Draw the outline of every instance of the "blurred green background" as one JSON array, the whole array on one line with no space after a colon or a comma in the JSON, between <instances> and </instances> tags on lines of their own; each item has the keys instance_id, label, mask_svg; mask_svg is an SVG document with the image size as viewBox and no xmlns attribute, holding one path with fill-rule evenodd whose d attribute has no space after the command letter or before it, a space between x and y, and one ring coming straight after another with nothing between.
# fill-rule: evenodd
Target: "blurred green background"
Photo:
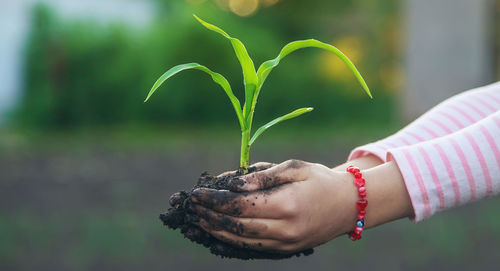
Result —
<instances>
[{"instance_id":1,"label":"blurred green background","mask_svg":"<svg viewBox=\"0 0 500 271\"><path fill-rule=\"evenodd\" d=\"M149 27L135 31L119 24L104 26L88 21L63 21L45 4L34 8L33 23L26 51L26 83L20 107L14 118L22 125L45 129L63 129L90 126L125 125L163 125L176 126L186 124L200 126L220 125L232 130L236 119L232 112L232 107L218 85L212 83L208 76L195 72L184 74L174 79L146 105L141 103L152 84L161 74L173 65L190 62L199 62L227 76L242 101L242 73L229 42L200 26L190 14L196 13L243 40L256 64L275 57L287 42L312 37L335 44L356 62L377 96L377 102L368 100L349 70L332 54L312 49L298 52L284 61L265 85L257 113L263 121L296 107L309 105L317 107L317 113L302 121L301 125L308 123L332 125L355 121L357 125L375 122L387 124L394 112L391 95L397 88L400 80L397 21L398 17L396 1L383 1L379 3L359 1L318 5L285 3L278 8L271 7L248 18L240 18L232 13L221 11L217 4L190 5L182 1L159 1L159 15ZM352 20L356 13L368 13L375 18L367 22ZM289 15L300 8L301 14Z\"/></svg>"},{"instance_id":2,"label":"blurred green background","mask_svg":"<svg viewBox=\"0 0 500 271\"><path fill-rule=\"evenodd\" d=\"M332 270L336 268L358 270L486 269L493 270L497 266L500 236L499 198L493 199L444 213L417 225L402 220L370 231L364 242L352 244L347 238L339 238L317 249L313 256L277 262L222 260L163 227L156 216L167 208L169 194L192 186L201 172L205 170L216 173L238 167L239 128L231 106L222 90L201 72L186 72L172 79L145 105L144 99L153 82L167 69L180 63L197 62L227 76L237 97L243 98L242 72L229 43L218 35L203 28L191 17L194 13L242 40L257 65L276 56L283 45L297 39L314 38L336 45L356 64L374 94L374 100L368 99L349 70L334 55L313 49L300 51L286 58L266 81L256 111L256 126L298 107L314 106L314 112L276 126L259 139L251 153L251 160L279 162L293 157L331 166L343 162L352 148L388 135L398 130L405 122L399 101L405 83L404 52L404 8L401 0L308 1L278 0L157 0L145 1L154 11L145 25L136 26L119 21L104 23L97 19L66 16L50 3L37 3L29 7L30 26L23 48L22 90L17 103L8 113L0 128L0 270L7 270L212 270L252 270L256 268L294 270Z\"/></svg>"}]
</instances>

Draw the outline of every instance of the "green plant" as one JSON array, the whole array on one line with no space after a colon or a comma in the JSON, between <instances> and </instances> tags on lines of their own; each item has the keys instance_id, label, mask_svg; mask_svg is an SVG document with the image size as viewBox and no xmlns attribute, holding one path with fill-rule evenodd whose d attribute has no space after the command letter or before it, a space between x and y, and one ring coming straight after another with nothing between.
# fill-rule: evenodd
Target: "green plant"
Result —
<instances>
[{"instance_id":1,"label":"green plant","mask_svg":"<svg viewBox=\"0 0 500 271\"><path fill-rule=\"evenodd\" d=\"M226 32L214 25L208 23L193 15L204 27L220 34L230 41L243 70L245 95L245 102L242 108L239 101L232 91L231 87L226 78L220 74L212 71L205 66L195 63L190 63L178 65L170 69L161 76L154 84L149 92L145 101L146 102L151 96L167 79L180 72L185 70L194 69L203 71L211 76L214 81L222 87L229 98L234 108L240 125L242 137L241 142L240 165L239 170L243 173L247 173L249 164L249 151L251 146L262 133L272 126L282 121L293 118L313 110L311 107L297 109L292 112L271 121L261 127L250 137L252 127L254 111L262 86L270 72L275 68L284 57L293 52L300 49L310 47L314 47L326 50L331 52L338 56L349 68L353 73L367 94L372 97L369 89L363 78L354 65L340 50L333 46L313 39L302 40L291 42L284 46L278 56L261 64L257 71L245 47L241 41L228 35Z\"/></svg>"}]
</instances>

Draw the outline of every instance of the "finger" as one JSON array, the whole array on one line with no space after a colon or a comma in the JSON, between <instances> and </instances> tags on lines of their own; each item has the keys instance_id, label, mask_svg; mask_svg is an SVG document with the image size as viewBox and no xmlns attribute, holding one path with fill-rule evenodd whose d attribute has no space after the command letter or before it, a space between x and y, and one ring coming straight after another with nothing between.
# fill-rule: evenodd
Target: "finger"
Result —
<instances>
[{"instance_id":1,"label":"finger","mask_svg":"<svg viewBox=\"0 0 500 271\"><path fill-rule=\"evenodd\" d=\"M212 228L210 224L203 220L198 221L200 222L196 222L197 225L216 238L223 242L228 243L234 246L242 248L248 248L261 251L266 251L281 252L285 248L291 249L291 245L276 240L255 238L251 238L239 236L227 231L223 230L217 230Z\"/></svg>"},{"instance_id":2,"label":"finger","mask_svg":"<svg viewBox=\"0 0 500 271\"><path fill-rule=\"evenodd\" d=\"M261 171L259 171L238 177L230 180L228 186L231 191L252 191L268 189L277 186L287 183L301 181L306 179L308 173L306 166L310 163L298 160L288 160L280 164Z\"/></svg>"},{"instance_id":3,"label":"finger","mask_svg":"<svg viewBox=\"0 0 500 271\"><path fill-rule=\"evenodd\" d=\"M233 176L235 176L237 173L237 171L235 170L231 171L227 171L222 173L217 176L219 178L232 175Z\"/></svg>"},{"instance_id":4,"label":"finger","mask_svg":"<svg viewBox=\"0 0 500 271\"><path fill-rule=\"evenodd\" d=\"M287 207L291 205L284 204L288 198L292 196L292 190L286 185L274 189L273 191L268 190L264 191L246 192L239 193L226 190L219 190L204 188L195 189L192 193L190 198L191 202L198 204L218 212L237 217L256 218L281 218L287 214Z\"/></svg>"},{"instance_id":5,"label":"finger","mask_svg":"<svg viewBox=\"0 0 500 271\"><path fill-rule=\"evenodd\" d=\"M276 165L275 163L265 162L258 162L253 164L249 167L249 171L251 172L264 170L272 167Z\"/></svg>"},{"instance_id":6,"label":"finger","mask_svg":"<svg viewBox=\"0 0 500 271\"><path fill-rule=\"evenodd\" d=\"M200 219L211 225L212 229L217 230L224 230L240 236L253 238L257 238L278 240L286 242L293 242L296 240L290 240L290 236L284 228L282 220L270 219L263 219L241 218L233 217L224 214L218 213L199 205L193 205L189 207Z\"/></svg>"},{"instance_id":7,"label":"finger","mask_svg":"<svg viewBox=\"0 0 500 271\"><path fill-rule=\"evenodd\" d=\"M250 172L259 171L267 169L276 165L275 163L263 162L259 162L252 164L249 168L249 170ZM227 171L220 174L216 177L223 177L227 176L236 175L238 171L234 170L232 171Z\"/></svg>"},{"instance_id":8,"label":"finger","mask_svg":"<svg viewBox=\"0 0 500 271\"><path fill-rule=\"evenodd\" d=\"M183 204L184 200L188 197L188 193L184 191L174 193L169 199L169 202L170 206L175 207L177 208L178 206Z\"/></svg>"},{"instance_id":9,"label":"finger","mask_svg":"<svg viewBox=\"0 0 500 271\"><path fill-rule=\"evenodd\" d=\"M192 241L203 245L208 245L207 240L209 240L209 233L208 233L200 227L194 223L188 225L186 225L181 229L181 233L187 238Z\"/></svg>"}]
</instances>

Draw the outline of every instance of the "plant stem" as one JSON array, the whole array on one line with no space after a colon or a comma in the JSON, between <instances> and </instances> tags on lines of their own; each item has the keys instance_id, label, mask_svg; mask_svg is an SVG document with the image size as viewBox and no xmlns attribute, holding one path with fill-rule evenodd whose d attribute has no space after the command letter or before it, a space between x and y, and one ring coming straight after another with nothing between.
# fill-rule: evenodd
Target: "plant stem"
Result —
<instances>
[{"instance_id":1,"label":"plant stem","mask_svg":"<svg viewBox=\"0 0 500 271\"><path fill-rule=\"evenodd\" d=\"M244 174L248 173L249 161L249 151L250 147L249 143L250 139L250 129L247 129L243 131L242 132L241 150L240 157L240 172Z\"/></svg>"}]
</instances>

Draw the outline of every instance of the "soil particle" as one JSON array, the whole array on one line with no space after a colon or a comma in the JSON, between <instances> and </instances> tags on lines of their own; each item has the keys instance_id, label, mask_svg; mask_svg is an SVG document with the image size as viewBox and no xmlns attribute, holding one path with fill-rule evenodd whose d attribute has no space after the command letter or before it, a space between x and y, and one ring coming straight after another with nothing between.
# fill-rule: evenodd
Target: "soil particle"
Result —
<instances>
[{"instance_id":1,"label":"soil particle","mask_svg":"<svg viewBox=\"0 0 500 271\"><path fill-rule=\"evenodd\" d=\"M228 188L231 190L237 190L245 184L245 181L241 178L233 178L228 184Z\"/></svg>"},{"instance_id":2,"label":"soil particle","mask_svg":"<svg viewBox=\"0 0 500 271\"><path fill-rule=\"evenodd\" d=\"M230 190L230 186L235 184L241 186L244 182L242 179L234 177L242 176L236 173L220 177L216 177L212 176L206 172L203 172L200 177L195 187L190 192L182 191L176 193L171 196L169 201L170 207L167 212L158 216L164 225L173 230L180 229L181 233L188 239L209 248L210 252L223 258L235 258L247 260L250 259L283 259L302 255L306 256L313 253L313 249L309 249L294 253L285 254L278 252L265 252L252 249L246 244L242 244L243 248L237 247L219 240L214 237L193 223L200 222L200 218L191 211L191 202L190 198L193 191L198 188L209 188L219 190ZM235 202L228 198L226 193L224 198L216 191L213 195L213 202L219 204L224 200L228 203ZM227 221L223 221L230 224L236 233L240 233L244 231L243 224L231 225L235 222L231 220ZM241 213L236 205L231 205L232 210L231 213L236 214ZM256 167L250 167L249 173L257 171ZM257 246L262 247L261 242ZM272 179L267 182L273 183ZM255 206L254 201L251 205ZM207 213L206 217L210 217Z\"/></svg>"}]
</instances>

